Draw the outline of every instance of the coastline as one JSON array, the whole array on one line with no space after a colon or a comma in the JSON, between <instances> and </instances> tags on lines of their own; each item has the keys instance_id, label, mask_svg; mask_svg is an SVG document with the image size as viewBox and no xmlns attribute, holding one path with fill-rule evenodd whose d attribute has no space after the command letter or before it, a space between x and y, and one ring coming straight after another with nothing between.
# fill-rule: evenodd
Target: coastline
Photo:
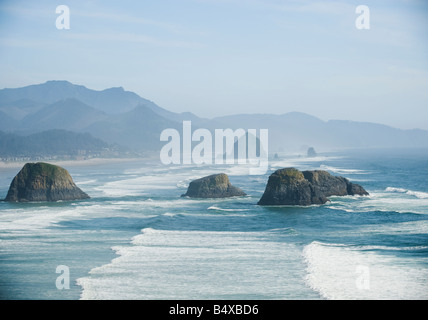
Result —
<instances>
[{"instance_id":1,"label":"coastline","mask_svg":"<svg viewBox=\"0 0 428 320\"><path fill-rule=\"evenodd\" d=\"M44 162L56 165L63 167L80 166L93 166L111 163L116 163L133 162L143 160L149 158L143 157L138 157L134 158L95 158L79 160L36 160L20 161L16 161L6 162L0 161L0 169L5 169L22 168L26 163L39 162Z\"/></svg>"}]
</instances>

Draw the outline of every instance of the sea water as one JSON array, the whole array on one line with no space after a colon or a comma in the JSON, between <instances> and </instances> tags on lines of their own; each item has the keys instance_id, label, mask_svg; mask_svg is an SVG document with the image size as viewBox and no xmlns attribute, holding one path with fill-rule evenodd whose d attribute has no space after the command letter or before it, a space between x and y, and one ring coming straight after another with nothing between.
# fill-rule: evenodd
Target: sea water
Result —
<instances>
[{"instance_id":1,"label":"sea water","mask_svg":"<svg viewBox=\"0 0 428 320\"><path fill-rule=\"evenodd\" d=\"M0 203L0 299L396 299L428 299L428 150L364 151L328 154L312 158L281 155L278 159L270 159L268 172L263 175L248 175L248 168L242 165L208 166L185 165L165 166L158 161L148 162L144 160L91 166L71 165L66 167L79 187L92 197L88 200L47 203ZM362 185L371 195L366 197L355 196L333 197L325 205L304 207L283 206L263 207L257 205L270 174L277 169L291 166L301 170L323 169ZM232 184L243 189L249 196L224 199L193 199L180 197L193 179L220 172L228 174ZM2 168L0 172L0 199L5 197L10 183L19 168ZM69 288L58 286L58 278L69 276ZM56 273L58 265L68 267L69 274Z\"/></svg>"}]
</instances>

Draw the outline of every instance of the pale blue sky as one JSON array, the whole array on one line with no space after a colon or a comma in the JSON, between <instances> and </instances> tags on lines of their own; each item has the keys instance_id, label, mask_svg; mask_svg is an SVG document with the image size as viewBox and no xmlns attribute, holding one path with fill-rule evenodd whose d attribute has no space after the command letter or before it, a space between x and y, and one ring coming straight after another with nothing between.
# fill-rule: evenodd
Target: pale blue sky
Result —
<instances>
[{"instance_id":1,"label":"pale blue sky","mask_svg":"<svg viewBox=\"0 0 428 320\"><path fill-rule=\"evenodd\" d=\"M378 122L401 128L428 128L428 0L313 1L255 0L224 0L66 1L0 1L0 88L17 87L53 80L65 80L99 90L111 87L121 86L146 98L169 110L177 112L190 111L201 117L209 117L241 113L269 113L280 114L292 111L306 112L324 120L337 119ZM370 9L370 30L359 30L354 26L357 15L354 8L365 3ZM55 25L56 17L55 8L63 3L70 8L70 30L58 30Z\"/></svg>"}]
</instances>

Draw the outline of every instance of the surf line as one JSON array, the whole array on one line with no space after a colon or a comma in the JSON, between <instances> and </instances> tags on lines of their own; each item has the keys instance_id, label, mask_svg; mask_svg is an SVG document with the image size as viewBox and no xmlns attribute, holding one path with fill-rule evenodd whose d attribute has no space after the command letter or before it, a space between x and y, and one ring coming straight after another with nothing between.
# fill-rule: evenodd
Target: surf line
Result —
<instances>
[{"instance_id":1,"label":"surf line","mask_svg":"<svg viewBox=\"0 0 428 320\"><path fill-rule=\"evenodd\" d=\"M268 129L259 129L259 134L257 137L257 129L248 129L247 131L241 128L235 130L229 129L214 129L214 141L210 130L203 128L197 128L192 134L192 126L191 121L183 121L182 128L182 138L178 129L170 128L164 129L160 135L160 141L168 142L162 148L160 152L160 159L162 163L167 165L172 164L234 164L251 165L248 172L252 175L266 174L268 167ZM194 142L200 142L194 146L191 144Z\"/></svg>"}]
</instances>

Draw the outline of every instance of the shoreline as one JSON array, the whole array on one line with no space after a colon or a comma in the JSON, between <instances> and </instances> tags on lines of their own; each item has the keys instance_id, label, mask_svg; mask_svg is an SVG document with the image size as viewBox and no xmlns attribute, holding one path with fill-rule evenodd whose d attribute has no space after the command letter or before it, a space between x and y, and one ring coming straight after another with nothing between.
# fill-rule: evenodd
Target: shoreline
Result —
<instances>
[{"instance_id":1,"label":"shoreline","mask_svg":"<svg viewBox=\"0 0 428 320\"><path fill-rule=\"evenodd\" d=\"M82 166L93 166L111 163L117 163L132 162L152 159L153 158L141 157L135 158L95 158L80 160L39 160L17 161L12 161L8 162L0 161L0 169L6 169L21 168L27 163L44 162L56 165L63 167Z\"/></svg>"}]
</instances>

